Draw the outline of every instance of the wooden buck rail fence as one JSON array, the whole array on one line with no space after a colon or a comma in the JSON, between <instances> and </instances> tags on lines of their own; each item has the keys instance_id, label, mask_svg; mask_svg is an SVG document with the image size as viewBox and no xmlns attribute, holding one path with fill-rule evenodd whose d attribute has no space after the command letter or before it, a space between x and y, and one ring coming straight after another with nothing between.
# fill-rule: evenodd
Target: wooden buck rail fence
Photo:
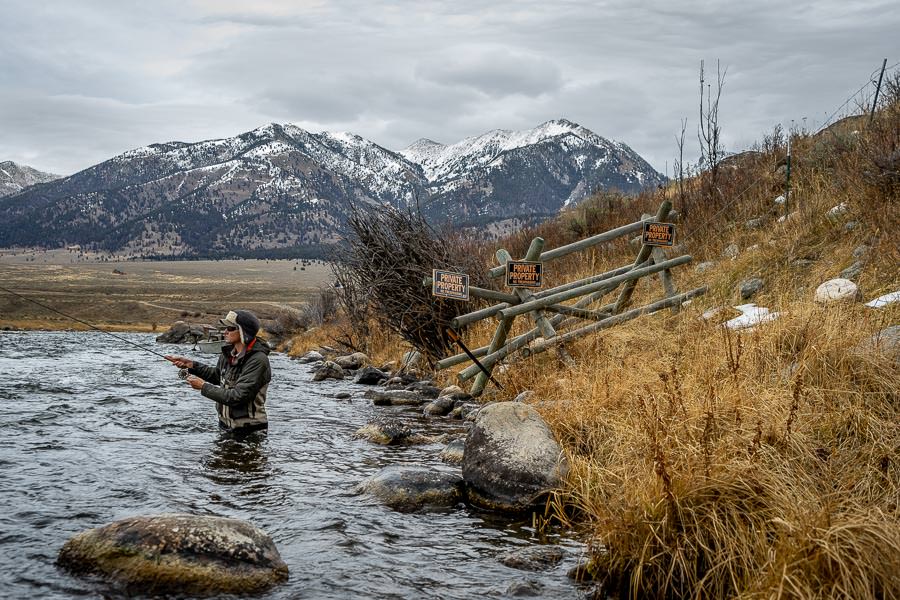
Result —
<instances>
[{"instance_id":1,"label":"wooden buck rail fence","mask_svg":"<svg viewBox=\"0 0 900 600\"><path fill-rule=\"evenodd\" d=\"M665 308L677 311L683 302L707 292L706 286L678 294L671 272L673 268L690 262L693 257L686 255L669 259L660 247L643 242L634 263L536 293L518 286L510 293L475 287L468 287L470 295L499 303L452 319L451 326L454 330L492 316L500 321L490 344L471 351L488 373L474 363L457 374L460 384L475 377L470 393L475 397L481 394L495 366L506 357L518 351L525 357L552 349L556 349L559 359L570 365L573 361L565 348L565 343L583 336ZM671 202L664 201L655 216L646 215L639 221L544 252L542 238L533 239L523 261L547 262L643 230L645 221L665 223L670 216ZM659 275L665 294L663 299L625 312L639 279L655 274ZM535 326L525 333L507 340L515 318L529 313ZM506 274L506 264L513 260L506 250L500 249L495 253L499 266L490 269L489 276L495 278ZM471 361L466 352L437 361L435 367L439 370ZM621 286L616 300L597 308L590 307ZM594 322L560 333L577 324L581 319ZM432 278L426 277L422 284L432 286ZM579 298L572 306L561 303Z\"/></svg>"}]
</instances>

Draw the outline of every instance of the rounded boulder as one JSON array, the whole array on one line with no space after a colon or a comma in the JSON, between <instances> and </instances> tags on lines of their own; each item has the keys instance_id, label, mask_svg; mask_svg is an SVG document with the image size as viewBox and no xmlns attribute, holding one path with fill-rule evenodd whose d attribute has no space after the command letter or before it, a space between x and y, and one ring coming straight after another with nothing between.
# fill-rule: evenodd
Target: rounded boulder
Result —
<instances>
[{"instance_id":1,"label":"rounded boulder","mask_svg":"<svg viewBox=\"0 0 900 600\"><path fill-rule=\"evenodd\" d=\"M246 522L229 518L180 514L132 517L74 535L61 549L57 561L60 566L77 575L100 575L130 594L211 596L226 594L255 594L287 579L288 570L272 540L265 532Z\"/></svg>"},{"instance_id":2,"label":"rounded boulder","mask_svg":"<svg viewBox=\"0 0 900 600\"><path fill-rule=\"evenodd\" d=\"M858 286L852 281L848 279L836 278L823 283L816 289L815 296L815 302L824 304L827 303L844 301L851 302L858 300L860 296L860 292Z\"/></svg>"},{"instance_id":3,"label":"rounded boulder","mask_svg":"<svg viewBox=\"0 0 900 600\"><path fill-rule=\"evenodd\" d=\"M484 406L479 410L466 439L462 470L470 502L487 509L516 512L526 510L536 504L546 492L559 486L568 469L566 458L548 426L532 406L518 402L500 402Z\"/></svg>"},{"instance_id":4,"label":"rounded boulder","mask_svg":"<svg viewBox=\"0 0 900 600\"><path fill-rule=\"evenodd\" d=\"M416 466L389 466L365 481L359 487L357 491L371 494L384 504L396 510L405 511L413 511L431 507L452 507L462 500L462 478L457 474Z\"/></svg>"}]
</instances>

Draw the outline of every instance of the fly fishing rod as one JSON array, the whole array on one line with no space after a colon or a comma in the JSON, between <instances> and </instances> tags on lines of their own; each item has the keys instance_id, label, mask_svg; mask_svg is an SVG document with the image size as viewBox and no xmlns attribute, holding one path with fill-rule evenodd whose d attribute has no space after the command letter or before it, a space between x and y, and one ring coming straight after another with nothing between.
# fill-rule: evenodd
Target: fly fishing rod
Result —
<instances>
[{"instance_id":1,"label":"fly fishing rod","mask_svg":"<svg viewBox=\"0 0 900 600\"><path fill-rule=\"evenodd\" d=\"M32 303L45 309L58 314L66 318L84 325L92 329L110 336L118 340L162 358L169 360L165 355L155 351L117 335L99 328L85 321L67 314L59 310L1 286L0 290L13 296ZM187 371L183 369L179 373L179 377L183 379L187 378Z\"/></svg>"}]
</instances>

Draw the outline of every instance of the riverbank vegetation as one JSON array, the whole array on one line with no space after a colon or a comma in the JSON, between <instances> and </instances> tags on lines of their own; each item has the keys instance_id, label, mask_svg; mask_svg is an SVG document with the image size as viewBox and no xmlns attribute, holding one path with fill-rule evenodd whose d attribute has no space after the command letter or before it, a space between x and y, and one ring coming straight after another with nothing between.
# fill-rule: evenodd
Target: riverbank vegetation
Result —
<instances>
[{"instance_id":1,"label":"riverbank vegetation","mask_svg":"<svg viewBox=\"0 0 900 600\"><path fill-rule=\"evenodd\" d=\"M855 301L820 304L813 300L818 285L843 274L857 283L865 301L900 289L900 81L894 80L876 118L850 117L818 133L774 130L752 151L726 159L714 173L700 173L632 199L603 192L560 215L557 219L479 249L482 271L495 264L492 254L500 246L521 257L533 237L544 237L548 249L628 223L671 199L678 213L678 242L695 262L673 272L680 291L707 284L711 290L678 313L663 310L568 345L577 366L567 368L548 353L509 363L494 373L505 389L488 388L485 400L511 399L526 388L535 392L531 399L563 444L571 466L566 486L548 501L548 515L587 532L591 541L590 574L603 583L602 593L638 598L900 598L900 350L897 341L873 341L874 335L900 323L900 302L876 308ZM547 265L550 286L633 262L636 249L621 240ZM377 362L396 360L407 347L386 314L365 312L367 337L354 342ZM740 314L730 307L748 302L769 308L778 318L742 331L722 327L722 322ZM335 321L297 338L293 353L335 342L342 325ZM464 337L471 348L488 343L496 323L489 321L470 327ZM634 306L662 296L659 281L649 278L638 285ZM741 299L742 282L759 278L762 287L749 299ZM793 145L789 193L785 205L786 155L788 136ZM455 372L441 371L437 378L455 384Z\"/></svg>"}]
</instances>

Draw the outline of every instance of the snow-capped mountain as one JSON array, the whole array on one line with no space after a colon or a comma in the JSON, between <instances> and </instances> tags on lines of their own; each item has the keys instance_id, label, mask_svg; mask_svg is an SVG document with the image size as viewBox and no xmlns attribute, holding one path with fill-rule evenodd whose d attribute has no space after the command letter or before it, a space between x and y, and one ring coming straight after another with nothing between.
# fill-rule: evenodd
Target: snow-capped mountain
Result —
<instances>
[{"instance_id":1,"label":"snow-capped mountain","mask_svg":"<svg viewBox=\"0 0 900 600\"><path fill-rule=\"evenodd\" d=\"M32 185L49 182L59 178L58 175L42 172L25 165L20 165L11 161L0 162L0 197L11 195L21 192L23 189Z\"/></svg>"},{"instance_id":2,"label":"snow-capped mountain","mask_svg":"<svg viewBox=\"0 0 900 600\"><path fill-rule=\"evenodd\" d=\"M463 224L555 214L562 206L579 201L600 187L634 191L664 179L624 144L611 142L572 122L557 120L523 132L494 131L450 145L421 139L398 154L352 133L311 133L292 124L270 124L232 138L192 143L172 142L137 148L71 176L0 199L0 246L60 246L74 243L132 255L194 256L308 254L338 240L350 211L370 205L419 206L429 218Z\"/></svg>"}]
</instances>

